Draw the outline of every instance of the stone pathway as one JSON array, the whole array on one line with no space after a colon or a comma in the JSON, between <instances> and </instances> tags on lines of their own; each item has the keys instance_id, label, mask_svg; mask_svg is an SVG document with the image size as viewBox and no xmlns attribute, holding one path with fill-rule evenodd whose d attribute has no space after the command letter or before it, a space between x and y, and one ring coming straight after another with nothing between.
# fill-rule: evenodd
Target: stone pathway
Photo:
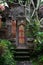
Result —
<instances>
[{"instance_id":1,"label":"stone pathway","mask_svg":"<svg viewBox=\"0 0 43 65\"><path fill-rule=\"evenodd\" d=\"M33 64L29 61L17 61L17 65L31 65Z\"/></svg>"}]
</instances>

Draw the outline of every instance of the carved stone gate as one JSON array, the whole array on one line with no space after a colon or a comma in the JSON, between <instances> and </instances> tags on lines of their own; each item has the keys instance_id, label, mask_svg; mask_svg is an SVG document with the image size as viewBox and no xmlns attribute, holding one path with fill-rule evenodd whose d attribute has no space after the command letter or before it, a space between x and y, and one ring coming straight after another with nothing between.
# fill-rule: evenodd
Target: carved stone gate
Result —
<instances>
[{"instance_id":1,"label":"carved stone gate","mask_svg":"<svg viewBox=\"0 0 43 65\"><path fill-rule=\"evenodd\" d=\"M17 32L16 37L16 42L19 48L20 47L22 47L20 48L25 47L26 43L26 40L25 31L26 33L25 29L26 21L24 15L23 17L21 16L22 17L17 17L17 27L16 34Z\"/></svg>"}]
</instances>

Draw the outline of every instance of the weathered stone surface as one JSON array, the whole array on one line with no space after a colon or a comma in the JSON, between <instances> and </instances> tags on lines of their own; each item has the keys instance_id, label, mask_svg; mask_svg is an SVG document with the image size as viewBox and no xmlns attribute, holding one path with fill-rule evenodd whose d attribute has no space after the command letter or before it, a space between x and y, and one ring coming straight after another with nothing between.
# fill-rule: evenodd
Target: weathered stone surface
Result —
<instances>
[{"instance_id":1,"label":"weathered stone surface","mask_svg":"<svg viewBox=\"0 0 43 65\"><path fill-rule=\"evenodd\" d=\"M19 7L15 7L10 9L10 16L11 14L14 18L15 20L18 15L19 15L23 16L21 15L24 15L24 7L20 6Z\"/></svg>"},{"instance_id":2,"label":"weathered stone surface","mask_svg":"<svg viewBox=\"0 0 43 65\"><path fill-rule=\"evenodd\" d=\"M20 61L22 62L18 61L17 64L18 65L31 65L33 64L29 61Z\"/></svg>"}]
</instances>

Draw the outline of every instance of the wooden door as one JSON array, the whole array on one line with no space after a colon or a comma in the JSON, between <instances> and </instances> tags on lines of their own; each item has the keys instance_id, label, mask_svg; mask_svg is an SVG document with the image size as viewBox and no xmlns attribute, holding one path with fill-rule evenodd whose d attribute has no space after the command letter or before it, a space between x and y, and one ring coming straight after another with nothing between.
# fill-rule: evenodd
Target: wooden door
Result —
<instances>
[{"instance_id":1,"label":"wooden door","mask_svg":"<svg viewBox=\"0 0 43 65\"><path fill-rule=\"evenodd\" d=\"M25 42L25 36L24 31L25 33L24 28L24 27L25 26L21 25L19 27L19 42L20 44L24 44Z\"/></svg>"}]
</instances>

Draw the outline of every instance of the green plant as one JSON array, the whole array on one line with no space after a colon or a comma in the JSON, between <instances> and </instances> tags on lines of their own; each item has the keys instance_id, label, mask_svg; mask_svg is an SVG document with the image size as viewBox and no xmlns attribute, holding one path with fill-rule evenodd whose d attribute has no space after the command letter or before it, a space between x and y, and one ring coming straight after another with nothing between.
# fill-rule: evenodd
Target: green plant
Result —
<instances>
[{"instance_id":1,"label":"green plant","mask_svg":"<svg viewBox=\"0 0 43 65\"><path fill-rule=\"evenodd\" d=\"M32 37L31 31L30 27L31 27L29 23L30 22L26 22L25 31L26 29L26 37Z\"/></svg>"},{"instance_id":2,"label":"green plant","mask_svg":"<svg viewBox=\"0 0 43 65\"><path fill-rule=\"evenodd\" d=\"M43 55L40 55L39 58L38 58L40 63L43 63Z\"/></svg>"},{"instance_id":3,"label":"green plant","mask_svg":"<svg viewBox=\"0 0 43 65\"><path fill-rule=\"evenodd\" d=\"M15 1L13 0L9 0L10 3L13 3Z\"/></svg>"},{"instance_id":4,"label":"green plant","mask_svg":"<svg viewBox=\"0 0 43 65\"><path fill-rule=\"evenodd\" d=\"M32 63L32 65L39 65L38 62L39 61L33 60Z\"/></svg>"},{"instance_id":5,"label":"green plant","mask_svg":"<svg viewBox=\"0 0 43 65\"><path fill-rule=\"evenodd\" d=\"M12 45L11 42L10 42L7 40L1 40L0 43L0 64L3 65L16 65L16 63L13 57L14 57L13 53L9 50L11 50L11 45ZM12 46L12 47L13 47L14 46Z\"/></svg>"},{"instance_id":6,"label":"green plant","mask_svg":"<svg viewBox=\"0 0 43 65\"><path fill-rule=\"evenodd\" d=\"M43 65L43 55L39 55L36 60L35 57L32 61L32 65Z\"/></svg>"}]
</instances>

